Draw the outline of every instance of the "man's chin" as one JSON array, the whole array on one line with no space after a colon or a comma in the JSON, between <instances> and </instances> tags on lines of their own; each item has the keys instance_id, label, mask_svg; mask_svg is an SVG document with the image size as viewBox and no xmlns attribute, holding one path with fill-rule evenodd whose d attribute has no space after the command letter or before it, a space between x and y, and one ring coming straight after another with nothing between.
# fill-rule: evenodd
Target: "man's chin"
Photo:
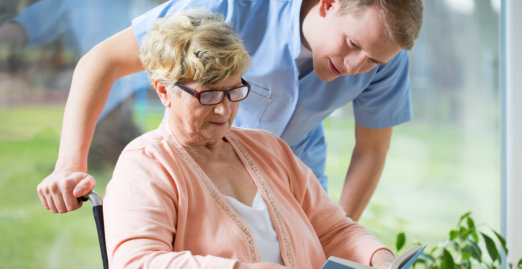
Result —
<instances>
[{"instance_id":1,"label":"man's chin","mask_svg":"<svg viewBox=\"0 0 522 269\"><path fill-rule=\"evenodd\" d=\"M337 78L338 76L335 75L330 73L320 72L316 72L317 77L321 80L325 82L330 82Z\"/></svg>"}]
</instances>

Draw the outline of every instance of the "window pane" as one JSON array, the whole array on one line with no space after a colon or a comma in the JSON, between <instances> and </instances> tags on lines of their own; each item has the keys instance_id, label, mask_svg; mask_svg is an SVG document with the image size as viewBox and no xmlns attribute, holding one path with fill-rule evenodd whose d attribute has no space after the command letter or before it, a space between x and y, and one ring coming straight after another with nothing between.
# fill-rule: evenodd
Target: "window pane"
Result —
<instances>
[{"instance_id":1,"label":"window pane","mask_svg":"<svg viewBox=\"0 0 522 269\"><path fill-rule=\"evenodd\" d=\"M164 1L146 0L0 0L0 212L0 268L102 268L101 257L90 203L86 203L80 210L62 215L54 215L43 209L36 193L37 184L53 170L56 159L63 112L74 68L79 58L97 43L130 25L131 19ZM93 145L97 150L89 162L89 170L97 180L96 189L101 195L111 174L111 167L125 144L144 130L156 126L161 119L164 110L152 110L148 96L158 99L154 91L148 91L149 84L145 73L121 79L116 85L97 127Z\"/></svg>"},{"instance_id":2,"label":"window pane","mask_svg":"<svg viewBox=\"0 0 522 269\"><path fill-rule=\"evenodd\" d=\"M500 224L500 150L499 125L500 121L498 75L499 43L498 22L498 1L480 0L473 1L448 0L444 1L423 1L425 6L425 19L421 34L410 54L410 75L414 120L395 128L384 172L376 192L361 219L361 223L367 225L385 241L393 247L397 232L405 231L409 239L433 245L446 239L451 228L455 227L460 215L471 210L477 223L485 223L498 231ZM349 161L348 153L353 149L353 120L350 107L345 107L327 119L325 124L329 148L327 172L330 176L330 194L334 199L338 199Z\"/></svg>"}]
</instances>

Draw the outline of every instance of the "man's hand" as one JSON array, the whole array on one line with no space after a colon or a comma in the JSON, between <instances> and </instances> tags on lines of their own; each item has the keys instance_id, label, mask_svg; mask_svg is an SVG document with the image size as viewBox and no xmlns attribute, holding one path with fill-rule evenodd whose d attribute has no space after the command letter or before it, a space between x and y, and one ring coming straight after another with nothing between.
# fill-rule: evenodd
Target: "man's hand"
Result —
<instances>
[{"instance_id":1,"label":"man's hand","mask_svg":"<svg viewBox=\"0 0 522 269\"><path fill-rule=\"evenodd\" d=\"M371 266L376 268L383 269L387 269L391 268L391 267L395 261L395 258L393 254L389 251L385 249L380 249L373 254L371 261Z\"/></svg>"},{"instance_id":2,"label":"man's hand","mask_svg":"<svg viewBox=\"0 0 522 269\"><path fill-rule=\"evenodd\" d=\"M75 210L81 207L82 203L76 199L86 194L93 189L96 183L94 178L86 173L82 172L60 172L55 171L48 176L38 185L37 190L40 199L43 206L54 213L64 213Z\"/></svg>"}]
</instances>

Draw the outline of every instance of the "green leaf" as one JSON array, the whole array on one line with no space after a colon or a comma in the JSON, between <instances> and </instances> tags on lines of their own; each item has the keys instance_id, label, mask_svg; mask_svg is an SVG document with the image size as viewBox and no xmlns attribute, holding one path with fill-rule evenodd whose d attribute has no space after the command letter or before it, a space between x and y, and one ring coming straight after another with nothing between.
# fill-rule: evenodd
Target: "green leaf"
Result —
<instances>
[{"instance_id":1,"label":"green leaf","mask_svg":"<svg viewBox=\"0 0 522 269\"><path fill-rule=\"evenodd\" d=\"M478 245L473 241L468 239L467 241L469 244L472 257L479 262L483 261L482 260L481 258L482 256L482 252Z\"/></svg>"},{"instance_id":2,"label":"green leaf","mask_svg":"<svg viewBox=\"0 0 522 269\"><path fill-rule=\"evenodd\" d=\"M427 264L425 263L427 263L427 259L426 261L422 256L420 256L416 259L415 263Z\"/></svg>"},{"instance_id":3,"label":"green leaf","mask_svg":"<svg viewBox=\"0 0 522 269\"><path fill-rule=\"evenodd\" d=\"M428 254L422 253L418 258L413 265L414 267L412 268L417 268L417 265L422 265L419 267L424 268L433 268L433 265L436 261L436 259L432 256Z\"/></svg>"},{"instance_id":4,"label":"green leaf","mask_svg":"<svg viewBox=\"0 0 522 269\"><path fill-rule=\"evenodd\" d=\"M471 257L471 252L464 252L461 257L462 260L469 260Z\"/></svg>"},{"instance_id":5,"label":"green leaf","mask_svg":"<svg viewBox=\"0 0 522 269\"><path fill-rule=\"evenodd\" d=\"M445 249L443 251L442 260L441 269L452 269L455 267L454 260L450 252Z\"/></svg>"},{"instance_id":6,"label":"green leaf","mask_svg":"<svg viewBox=\"0 0 522 269\"><path fill-rule=\"evenodd\" d=\"M419 255L419 259L421 259L421 258L426 261L430 261L435 262L436 260L432 255L424 253L422 253Z\"/></svg>"},{"instance_id":7,"label":"green leaf","mask_svg":"<svg viewBox=\"0 0 522 269\"><path fill-rule=\"evenodd\" d=\"M448 241L449 245L453 247L455 251L456 250L458 253L461 249L461 247L459 243L455 241Z\"/></svg>"},{"instance_id":8,"label":"green leaf","mask_svg":"<svg viewBox=\"0 0 522 269\"><path fill-rule=\"evenodd\" d=\"M481 233L481 234L485 241L487 252L488 250L489 255L493 261L500 260L500 257L498 251L494 242L491 238L483 233Z\"/></svg>"},{"instance_id":9,"label":"green leaf","mask_svg":"<svg viewBox=\"0 0 522 269\"><path fill-rule=\"evenodd\" d=\"M495 231L493 230L494 233L501 244L502 247L504 251L504 254L508 255L508 250L507 248L505 239L499 234ZM522 259L521 260L522 262Z\"/></svg>"},{"instance_id":10,"label":"green leaf","mask_svg":"<svg viewBox=\"0 0 522 269\"><path fill-rule=\"evenodd\" d=\"M436 246L432 247L432 249L428 252L432 255L434 255L434 254L439 248Z\"/></svg>"},{"instance_id":11,"label":"green leaf","mask_svg":"<svg viewBox=\"0 0 522 269\"><path fill-rule=\"evenodd\" d=\"M459 230L459 237L461 240L465 240L469 233L468 234L468 229L467 229L463 226L461 226Z\"/></svg>"},{"instance_id":12,"label":"green leaf","mask_svg":"<svg viewBox=\"0 0 522 269\"><path fill-rule=\"evenodd\" d=\"M471 232L471 234L475 242L478 243L479 241L479 237L476 231L475 230Z\"/></svg>"},{"instance_id":13,"label":"green leaf","mask_svg":"<svg viewBox=\"0 0 522 269\"><path fill-rule=\"evenodd\" d=\"M469 259L467 260L461 260L460 264L458 264L457 268L472 268L470 260Z\"/></svg>"},{"instance_id":14,"label":"green leaf","mask_svg":"<svg viewBox=\"0 0 522 269\"><path fill-rule=\"evenodd\" d=\"M396 240L396 248L398 252L404 245L406 241L406 237L404 232L402 232L398 234Z\"/></svg>"},{"instance_id":15,"label":"green leaf","mask_svg":"<svg viewBox=\"0 0 522 269\"><path fill-rule=\"evenodd\" d=\"M522 268L522 258L518 261L517 266L518 268Z\"/></svg>"},{"instance_id":16,"label":"green leaf","mask_svg":"<svg viewBox=\"0 0 522 269\"><path fill-rule=\"evenodd\" d=\"M450 240L453 240L458 237L459 234L458 231L454 230L451 230L449 236L450 236Z\"/></svg>"},{"instance_id":17,"label":"green leaf","mask_svg":"<svg viewBox=\"0 0 522 269\"><path fill-rule=\"evenodd\" d=\"M462 260L459 268L472 268L472 266L470 260L464 260L463 262Z\"/></svg>"},{"instance_id":18,"label":"green leaf","mask_svg":"<svg viewBox=\"0 0 522 269\"><path fill-rule=\"evenodd\" d=\"M470 231L474 231L475 229L475 225L473 219L470 217L468 217L467 220L467 224L468 228Z\"/></svg>"},{"instance_id":19,"label":"green leaf","mask_svg":"<svg viewBox=\"0 0 522 269\"><path fill-rule=\"evenodd\" d=\"M465 245L461 250L461 260L466 261L464 260L469 260L472 256L472 246L470 245Z\"/></svg>"},{"instance_id":20,"label":"green leaf","mask_svg":"<svg viewBox=\"0 0 522 269\"><path fill-rule=\"evenodd\" d=\"M458 224L459 227L461 223L464 219L465 219L469 217L471 215L471 211L469 212L467 212L460 217Z\"/></svg>"}]
</instances>

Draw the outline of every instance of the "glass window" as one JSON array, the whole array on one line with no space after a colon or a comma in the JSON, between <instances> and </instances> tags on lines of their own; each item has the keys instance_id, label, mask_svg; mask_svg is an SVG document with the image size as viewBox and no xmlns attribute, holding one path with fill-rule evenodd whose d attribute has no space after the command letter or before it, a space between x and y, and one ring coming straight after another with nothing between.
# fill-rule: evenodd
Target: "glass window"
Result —
<instances>
[{"instance_id":1,"label":"glass window","mask_svg":"<svg viewBox=\"0 0 522 269\"><path fill-rule=\"evenodd\" d=\"M80 210L65 215L53 215L42 207L36 192L37 184L52 171L57 155L61 123L74 68L79 58L97 43L130 25L131 19L164 1L148 0L48 0L35 1L21 0L14 1L0 0L0 226L0 268L101 268L101 260L94 221L89 202ZM158 102L154 91L148 90L149 83L144 73L122 78L115 86L96 129L92 153L89 159L89 170L97 180L96 189L101 195L111 174L112 166L125 144L142 132L161 121L163 110L150 101Z\"/></svg>"},{"instance_id":2,"label":"glass window","mask_svg":"<svg viewBox=\"0 0 522 269\"><path fill-rule=\"evenodd\" d=\"M499 126L500 122L498 61L499 57L499 1L481 0L447 0L443 1L424 1L424 24L419 38L410 54L410 69L411 89L414 117L412 121L395 127L386 165L378 187L368 207L361 218L361 223L366 225L392 247L398 232L404 231L409 239L433 245L446 239L451 228L455 226L461 215L470 210L478 223L488 225L499 231L500 221L500 149ZM353 119L351 115L351 106L347 106L333 114L325 122L328 145L327 173L330 177L330 194L336 201L340 193L350 156L346 153L353 149Z\"/></svg>"},{"instance_id":3,"label":"glass window","mask_svg":"<svg viewBox=\"0 0 522 269\"><path fill-rule=\"evenodd\" d=\"M499 128L500 119L498 77L498 32L499 0L425 0L425 22L419 38L410 54L410 72L414 119L395 128L383 176L369 206L362 217L361 223L366 225L386 243L393 247L396 233L405 231L409 239L431 244L441 242L463 212L472 211L476 220L499 230L500 159ZM79 58L97 43L130 25L131 19L164 1L160 0L0 0L0 239L0 268L102 268L95 226L89 204L74 212L62 215L53 215L43 209L35 192L37 184L52 171L57 155L63 112L74 68ZM163 117L163 109L143 72L120 80L114 87L97 127L89 159L89 170L97 180L96 190L101 194L112 173L112 166L124 145L143 131L154 129ZM335 112L324 124L329 146L327 169L331 198L338 200L353 145L354 123L350 105Z\"/></svg>"}]
</instances>

